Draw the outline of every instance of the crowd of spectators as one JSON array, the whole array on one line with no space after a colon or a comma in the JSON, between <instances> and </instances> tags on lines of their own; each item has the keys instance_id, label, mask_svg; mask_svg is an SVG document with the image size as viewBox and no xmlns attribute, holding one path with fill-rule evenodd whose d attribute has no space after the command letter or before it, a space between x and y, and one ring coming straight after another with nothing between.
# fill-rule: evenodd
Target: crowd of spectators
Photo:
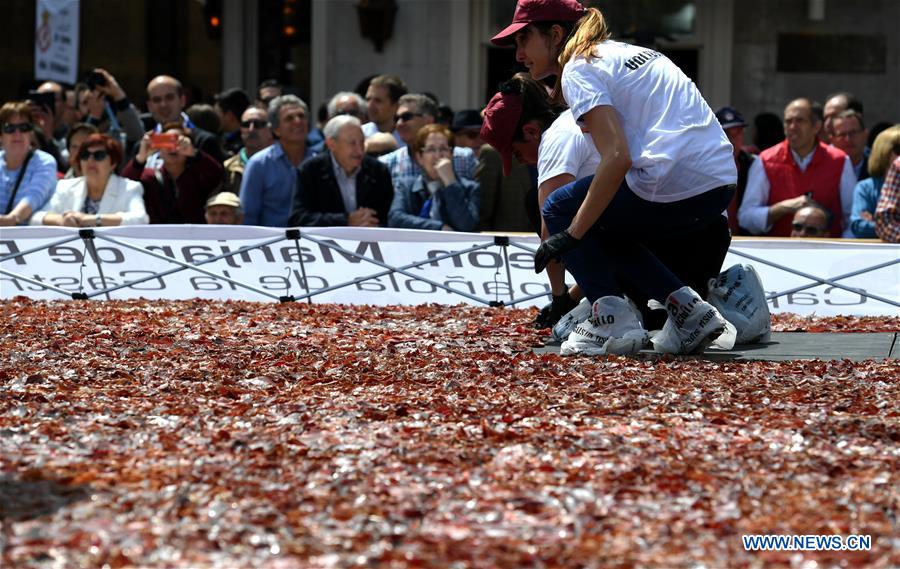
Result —
<instances>
[{"instance_id":1,"label":"crowd of spectators","mask_svg":"<svg viewBox=\"0 0 900 569\"><path fill-rule=\"evenodd\" d=\"M890 179L891 164L900 156L900 126L882 122L870 130L866 128L862 103L850 93L840 92L828 96L824 106L808 98L799 98L789 102L782 113L782 140L777 140L757 128L752 147L744 145L744 129L748 125L738 111L728 106L720 109L715 113L733 146L738 175L738 189L728 209L730 226L734 234L786 237L819 237L878 238L897 243L900 232L900 204L890 183L883 192L888 177L896 187L896 171ZM762 123L757 116L756 124L773 124L770 118Z\"/></svg>"},{"instance_id":2,"label":"crowd of spectators","mask_svg":"<svg viewBox=\"0 0 900 569\"><path fill-rule=\"evenodd\" d=\"M481 139L482 109L451 111L430 93L410 93L401 77L380 74L353 91L339 91L313 115L305 101L274 80L263 81L253 95L236 88L225 89L208 102L187 106L186 93L179 79L164 75L153 78L146 87L146 112L140 113L110 71L95 68L84 81L71 88L46 81L23 100L5 103L0 110L0 226L24 225L107 226L131 224L243 224L275 227L324 226L394 227L456 231L539 231L535 169L513 161L506 176L498 152ZM723 107L715 113L733 146L738 175L738 190L726 213L732 234L786 237L853 237L900 241L900 126L883 123L867 128L862 102L846 91L826 96L824 106L807 97L788 102L781 117L767 112L754 117L752 130L738 109Z\"/></svg>"}]
</instances>

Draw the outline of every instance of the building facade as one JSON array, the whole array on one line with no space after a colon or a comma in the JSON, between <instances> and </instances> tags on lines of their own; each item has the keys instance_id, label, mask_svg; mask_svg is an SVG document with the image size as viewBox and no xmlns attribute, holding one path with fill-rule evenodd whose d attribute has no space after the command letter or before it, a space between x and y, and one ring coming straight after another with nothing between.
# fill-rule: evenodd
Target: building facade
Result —
<instances>
[{"instance_id":1,"label":"building facade","mask_svg":"<svg viewBox=\"0 0 900 569\"><path fill-rule=\"evenodd\" d=\"M353 90L364 79L384 72L402 76L412 91L431 91L452 108L474 108L483 105L498 82L516 70L513 50L492 47L487 39L511 20L516 0L128 0L81 0L80 77L94 66L106 67L119 79L135 103L144 104L146 80L159 73L171 73L185 82L193 99L207 100L222 88L241 87L252 93L260 79L277 78L316 108L338 90ZM890 0L582 0L586 5L597 5L604 11L616 36L664 51L693 78L713 108L730 103L749 117L764 111L779 113L788 100L804 95L821 101L828 93L847 89L865 102L867 122L900 122L900 2ZM4 42L4 81L0 86L4 101L23 95L33 82L35 0L5 0L8 17L0 21Z\"/></svg>"}]
</instances>

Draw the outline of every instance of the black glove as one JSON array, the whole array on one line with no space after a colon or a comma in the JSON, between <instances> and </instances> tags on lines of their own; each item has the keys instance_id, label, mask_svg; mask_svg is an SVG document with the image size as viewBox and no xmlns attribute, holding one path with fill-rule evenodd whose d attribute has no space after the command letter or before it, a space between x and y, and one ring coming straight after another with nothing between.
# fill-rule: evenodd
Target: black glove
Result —
<instances>
[{"instance_id":1,"label":"black glove","mask_svg":"<svg viewBox=\"0 0 900 569\"><path fill-rule=\"evenodd\" d=\"M567 291L563 294L558 296L553 296L552 302L544 306L539 313L534 322L535 329L544 329L553 327L562 317L578 305L578 302L571 298Z\"/></svg>"},{"instance_id":2,"label":"black glove","mask_svg":"<svg viewBox=\"0 0 900 569\"><path fill-rule=\"evenodd\" d=\"M579 244L579 240L575 238L566 230L551 236L545 241L540 246L535 254L534 263L535 272L540 273L544 270L551 260L560 260L561 255L566 252L576 248Z\"/></svg>"}]
</instances>

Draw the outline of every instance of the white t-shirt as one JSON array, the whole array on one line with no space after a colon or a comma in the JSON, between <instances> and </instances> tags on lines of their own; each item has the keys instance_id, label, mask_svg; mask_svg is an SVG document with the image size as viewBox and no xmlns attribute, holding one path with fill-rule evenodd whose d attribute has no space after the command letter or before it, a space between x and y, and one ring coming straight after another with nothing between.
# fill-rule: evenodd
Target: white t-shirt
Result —
<instances>
[{"instance_id":1,"label":"white t-shirt","mask_svg":"<svg viewBox=\"0 0 900 569\"><path fill-rule=\"evenodd\" d=\"M576 120L597 106L612 106L618 115L623 127L633 165L626 175L628 186L641 198L656 202L673 202L695 196L717 187L736 183L737 173L730 143L712 111L694 84L679 68L663 55L650 49L608 40L596 44L594 55L589 62L582 56L575 57L565 65L562 76L563 93Z\"/></svg>"},{"instance_id":2,"label":"white t-shirt","mask_svg":"<svg viewBox=\"0 0 900 569\"><path fill-rule=\"evenodd\" d=\"M576 180L595 174L601 158L590 136L583 133L577 124L570 110L565 110L542 135L538 152L538 187L547 180L562 174L569 174L574 176Z\"/></svg>"}]
</instances>

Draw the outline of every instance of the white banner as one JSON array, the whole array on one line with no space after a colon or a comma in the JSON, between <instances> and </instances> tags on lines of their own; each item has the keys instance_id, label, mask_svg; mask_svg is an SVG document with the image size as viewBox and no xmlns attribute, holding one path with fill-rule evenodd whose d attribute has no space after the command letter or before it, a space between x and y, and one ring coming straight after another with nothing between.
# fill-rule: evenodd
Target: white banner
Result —
<instances>
[{"instance_id":1,"label":"white banner","mask_svg":"<svg viewBox=\"0 0 900 569\"><path fill-rule=\"evenodd\" d=\"M35 78L39 80L50 80L73 84L77 81L79 42L79 0L36 0L35 54Z\"/></svg>"},{"instance_id":2,"label":"white banner","mask_svg":"<svg viewBox=\"0 0 900 569\"><path fill-rule=\"evenodd\" d=\"M0 299L23 295L37 299L62 299L80 291L95 299L108 298L97 291L133 282L108 294L109 298L270 300L313 293L313 301L371 305L436 303L453 304L461 302L478 305L494 302L510 303L548 291L545 276L533 273L533 254L515 245L537 248L537 237L513 236L506 251L496 243L493 235L385 229L335 228L302 229L299 245L281 229L236 226L142 226L96 230L96 258L76 229L31 227L0 229L0 280ZM814 277L834 281L770 299L771 311L824 315L899 315L900 309L883 300L900 303L900 245L876 243L763 239L735 239L725 264L746 263L756 267L769 294L790 291L814 283ZM191 268L181 268L244 248L248 250ZM515 304L519 306L543 305L548 299L543 296ZM419 262L418 266L391 272ZM857 271L858 275L839 278ZM43 288L42 283L59 290Z\"/></svg>"}]
</instances>

